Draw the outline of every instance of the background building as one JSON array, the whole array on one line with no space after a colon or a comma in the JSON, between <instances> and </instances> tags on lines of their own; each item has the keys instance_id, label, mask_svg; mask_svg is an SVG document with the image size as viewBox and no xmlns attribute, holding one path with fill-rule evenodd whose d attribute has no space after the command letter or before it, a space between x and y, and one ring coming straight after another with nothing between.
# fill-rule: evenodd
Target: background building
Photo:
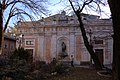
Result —
<instances>
[{"instance_id":1,"label":"background building","mask_svg":"<svg viewBox=\"0 0 120 80\"><path fill-rule=\"evenodd\" d=\"M1 56L5 56L8 57L16 48L16 39L13 37L12 37L5 35L4 38L4 45L3 50Z\"/></svg>"},{"instance_id":2,"label":"background building","mask_svg":"<svg viewBox=\"0 0 120 80\"><path fill-rule=\"evenodd\" d=\"M67 54L68 56L63 60L70 61L72 57L73 59L74 57L74 63L76 64L80 64L90 62L90 56L84 45L84 43L82 37L82 36L77 18L75 15L71 15L71 16L66 15L65 11L61 12L61 14L57 14L46 18L42 18L41 20L30 22L23 22L19 21L17 26L16 27L18 31L18 33L24 35L24 39L21 44L23 45L21 46L28 50L33 54L34 60L39 60L46 61L48 64L54 57L58 59L58 55L62 53L62 43L64 42L66 47L65 51ZM111 34L112 36L112 23L110 19L99 19L99 16L92 15L86 14L82 14L82 18L84 23L88 38L93 47L101 62L101 64L111 64L112 62L112 39Z\"/></svg>"}]
</instances>

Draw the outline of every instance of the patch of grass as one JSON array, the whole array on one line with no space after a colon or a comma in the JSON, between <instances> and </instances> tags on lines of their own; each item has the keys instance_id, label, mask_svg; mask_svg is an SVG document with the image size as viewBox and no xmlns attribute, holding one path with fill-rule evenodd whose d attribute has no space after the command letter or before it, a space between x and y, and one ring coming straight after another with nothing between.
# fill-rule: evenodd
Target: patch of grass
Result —
<instances>
[{"instance_id":1,"label":"patch of grass","mask_svg":"<svg viewBox=\"0 0 120 80\"><path fill-rule=\"evenodd\" d=\"M50 79L48 80L109 80L112 78L108 77L100 76L97 74L97 70L92 69L88 69L79 67L73 67L75 68L70 68L70 70L68 74L66 75L60 75L54 76Z\"/></svg>"}]
</instances>

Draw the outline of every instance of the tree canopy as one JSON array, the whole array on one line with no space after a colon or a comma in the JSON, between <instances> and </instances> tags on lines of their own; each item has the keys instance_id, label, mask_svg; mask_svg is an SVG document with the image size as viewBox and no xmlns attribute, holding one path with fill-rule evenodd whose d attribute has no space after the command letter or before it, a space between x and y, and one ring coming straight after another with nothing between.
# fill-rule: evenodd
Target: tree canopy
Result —
<instances>
[{"instance_id":1,"label":"tree canopy","mask_svg":"<svg viewBox=\"0 0 120 80\"><path fill-rule=\"evenodd\" d=\"M2 50L4 38L2 37L4 37L4 33L6 30L8 26L9 23L10 25L10 21L17 23L14 21L18 21L20 19L26 19L30 18L28 19L33 20L34 18L33 16L35 15L40 16L42 14L46 14L47 9L46 8L46 2L48 1L44 0L0 0L0 55L2 52Z\"/></svg>"}]
</instances>

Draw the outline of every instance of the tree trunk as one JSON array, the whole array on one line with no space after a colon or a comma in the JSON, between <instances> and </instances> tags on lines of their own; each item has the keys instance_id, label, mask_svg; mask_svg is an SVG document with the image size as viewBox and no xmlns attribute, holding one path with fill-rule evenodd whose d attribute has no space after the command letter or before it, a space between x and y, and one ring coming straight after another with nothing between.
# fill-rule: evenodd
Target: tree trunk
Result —
<instances>
[{"instance_id":1,"label":"tree trunk","mask_svg":"<svg viewBox=\"0 0 120 80\"><path fill-rule=\"evenodd\" d=\"M0 54L1 55L3 51L4 45L4 31L2 31L2 38L1 43Z\"/></svg>"},{"instance_id":2,"label":"tree trunk","mask_svg":"<svg viewBox=\"0 0 120 80\"><path fill-rule=\"evenodd\" d=\"M3 41L4 37L2 36L4 36L3 33L3 16L2 5L0 5L0 56L2 53ZM2 39L2 37L3 37L3 38Z\"/></svg>"},{"instance_id":3,"label":"tree trunk","mask_svg":"<svg viewBox=\"0 0 120 80\"><path fill-rule=\"evenodd\" d=\"M79 28L80 27L83 38L85 46L87 49L90 55L94 62L95 68L98 69L102 69L103 65L101 64L99 59L97 55L95 53L93 49L93 46L90 44L86 35L86 33L83 23L81 19L81 17L80 13L76 13L76 14L78 18L78 20L80 24Z\"/></svg>"},{"instance_id":4,"label":"tree trunk","mask_svg":"<svg viewBox=\"0 0 120 80\"><path fill-rule=\"evenodd\" d=\"M70 3L72 8L76 15L80 24L79 26L81 30L82 35L84 42L85 46L87 49L90 55L94 62L94 64L97 70L98 69L102 69L103 65L101 64L99 59L97 55L95 53L93 49L93 46L90 44L86 35L86 32L81 18L81 12L85 6L86 5L92 2L92 0L88 3L82 5L84 6L80 9L80 8L77 10L76 11L73 5L71 0L69 0Z\"/></svg>"},{"instance_id":5,"label":"tree trunk","mask_svg":"<svg viewBox=\"0 0 120 80\"><path fill-rule=\"evenodd\" d=\"M120 80L120 9L119 11L120 5L120 1L118 0L108 0L108 4L109 4L112 16L113 28L114 35L113 36L113 63L112 67L113 75L113 80Z\"/></svg>"}]
</instances>

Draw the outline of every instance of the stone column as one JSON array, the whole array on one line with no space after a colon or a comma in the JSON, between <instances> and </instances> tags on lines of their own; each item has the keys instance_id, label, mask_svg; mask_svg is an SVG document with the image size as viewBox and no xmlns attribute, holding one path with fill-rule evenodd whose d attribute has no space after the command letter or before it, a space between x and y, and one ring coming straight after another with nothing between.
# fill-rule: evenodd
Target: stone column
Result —
<instances>
[{"instance_id":1,"label":"stone column","mask_svg":"<svg viewBox=\"0 0 120 80\"><path fill-rule=\"evenodd\" d=\"M79 64L81 60L81 46L80 42L81 44L81 39L80 35L77 35L76 38L76 54L75 59L76 57L76 62Z\"/></svg>"},{"instance_id":2,"label":"stone column","mask_svg":"<svg viewBox=\"0 0 120 80\"><path fill-rule=\"evenodd\" d=\"M57 55L57 42L56 37L58 37L54 34L52 35L51 44L52 44L51 47L51 54L53 58L55 57L56 59Z\"/></svg>"},{"instance_id":3,"label":"stone column","mask_svg":"<svg viewBox=\"0 0 120 80\"><path fill-rule=\"evenodd\" d=\"M40 36L39 39L39 45L38 43L40 52L39 55L40 53L40 60L42 61L46 60L44 58L44 46L45 48L44 44L45 46L44 40L44 36Z\"/></svg>"},{"instance_id":4,"label":"stone column","mask_svg":"<svg viewBox=\"0 0 120 80\"><path fill-rule=\"evenodd\" d=\"M70 54L69 52L70 58L72 54L74 58L75 54L75 37L73 33L71 34L70 35L70 39L69 37L70 41Z\"/></svg>"},{"instance_id":5,"label":"stone column","mask_svg":"<svg viewBox=\"0 0 120 80\"><path fill-rule=\"evenodd\" d=\"M45 44L44 51L45 61L48 63L50 63L52 59L51 50L51 36L47 36L46 34L45 39Z\"/></svg>"}]
</instances>

